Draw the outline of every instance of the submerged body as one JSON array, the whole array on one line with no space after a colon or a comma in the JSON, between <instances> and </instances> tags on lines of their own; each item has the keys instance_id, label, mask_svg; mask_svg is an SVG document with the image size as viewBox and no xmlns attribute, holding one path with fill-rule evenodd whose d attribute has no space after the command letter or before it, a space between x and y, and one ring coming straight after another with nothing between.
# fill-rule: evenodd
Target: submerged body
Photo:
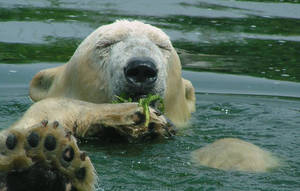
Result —
<instances>
[{"instance_id":1,"label":"submerged body","mask_svg":"<svg viewBox=\"0 0 300 191\"><path fill-rule=\"evenodd\" d=\"M279 162L277 158L273 156L270 152L264 150L253 144L234 138L225 138L216 141L213 143L192 152L192 160L194 163L219 169L226 170L237 171L260 172L265 172L273 169L279 166Z\"/></svg>"}]
</instances>

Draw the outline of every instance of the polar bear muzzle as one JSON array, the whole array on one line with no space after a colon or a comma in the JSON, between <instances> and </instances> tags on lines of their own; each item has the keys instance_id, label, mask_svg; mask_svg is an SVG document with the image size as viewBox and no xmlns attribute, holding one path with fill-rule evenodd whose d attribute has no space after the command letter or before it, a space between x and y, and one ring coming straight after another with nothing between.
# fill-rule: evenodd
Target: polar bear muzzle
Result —
<instances>
[{"instance_id":1,"label":"polar bear muzzle","mask_svg":"<svg viewBox=\"0 0 300 191\"><path fill-rule=\"evenodd\" d=\"M167 64L166 53L161 50L149 37L141 34L132 35L132 34L112 46L107 63L107 75L106 79L109 79L108 87L110 97L118 96L130 98L134 101L138 101L142 97L149 95L158 95L164 97L166 88L167 68Z\"/></svg>"},{"instance_id":2,"label":"polar bear muzzle","mask_svg":"<svg viewBox=\"0 0 300 191\"><path fill-rule=\"evenodd\" d=\"M124 74L127 81L127 82L132 89L133 87L133 91L138 92L142 90L146 93L147 93L147 89L152 89L154 86L157 79L158 70L157 68L154 60L150 58L140 58L136 57L129 60L125 68L124 69Z\"/></svg>"}]
</instances>

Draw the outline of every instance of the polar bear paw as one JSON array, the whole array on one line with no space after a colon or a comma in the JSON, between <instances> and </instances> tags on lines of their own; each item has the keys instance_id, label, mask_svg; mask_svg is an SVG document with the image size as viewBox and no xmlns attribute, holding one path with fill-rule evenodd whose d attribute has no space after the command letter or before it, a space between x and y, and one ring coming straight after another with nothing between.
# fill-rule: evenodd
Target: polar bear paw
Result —
<instances>
[{"instance_id":1,"label":"polar bear paw","mask_svg":"<svg viewBox=\"0 0 300 191\"><path fill-rule=\"evenodd\" d=\"M76 140L70 132L66 132L59 124L57 121L50 123L44 121L30 128L22 129L8 129L0 132L0 190L3 191L37 190L74 191L89 191L94 189L95 177L96 177L94 169L89 158L85 153L80 151L76 143Z\"/></svg>"}]
</instances>

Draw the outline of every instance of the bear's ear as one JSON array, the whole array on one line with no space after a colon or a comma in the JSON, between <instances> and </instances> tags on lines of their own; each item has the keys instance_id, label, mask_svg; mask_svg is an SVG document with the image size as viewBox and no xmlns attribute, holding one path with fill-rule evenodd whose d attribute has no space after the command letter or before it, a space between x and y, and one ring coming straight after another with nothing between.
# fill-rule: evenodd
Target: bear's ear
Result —
<instances>
[{"instance_id":1,"label":"bear's ear","mask_svg":"<svg viewBox=\"0 0 300 191\"><path fill-rule=\"evenodd\" d=\"M48 93L56 77L57 77L61 70L61 66L58 67L42 70L35 75L31 81L29 91L31 99L36 102L37 101L44 99L48 97Z\"/></svg>"},{"instance_id":2,"label":"bear's ear","mask_svg":"<svg viewBox=\"0 0 300 191\"><path fill-rule=\"evenodd\" d=\"M190 81L183 78L182 79L184 86L185 92L185 96L188 106L188 108L190 112L194 112L195 110L195 102L196 100L195 95L195 91L193 86L191 82Z\"/></svg>"}]
</instances>

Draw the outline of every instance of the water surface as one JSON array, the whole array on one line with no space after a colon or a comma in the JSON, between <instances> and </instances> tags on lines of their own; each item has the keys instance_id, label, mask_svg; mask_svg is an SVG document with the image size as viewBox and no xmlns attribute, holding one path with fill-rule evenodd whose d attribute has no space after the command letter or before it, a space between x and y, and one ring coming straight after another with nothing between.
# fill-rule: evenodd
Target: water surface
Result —
<instances>
[{"instance_id":1,"label":"water surface","mask_svg":"<svg viewBox=\"0 0 300 191\"><path fill-rule=\"evenodd\" d=\"M105 145L94 142L80 145L82 149L87 150L97 170L100 180L99 190L247 190L294 191L300 188L300 42L300 4L298 0L257 0L253 1L241 0L192 0L188 1L178 0L127 1L121 0L112 1L106 0L50 0L46 1L24 0L0 0L0 129L6 128L19 119L32 103L28 96L28 86L32 77L37 71L65 63L72 55L77 46L88 34L101 25L110 23L117 19L138 19L161 28L169 35L181 58L185 77L191 80L197 91L197 111L193 114L190 127L181 131L175 139L139 144L119 144ZM283 167L267 173L252 173L228 172L194 165L190 160L190 152L223 137L236 137L253 143L273 153L283 161Z\"/></svg>"}]
</instances>

